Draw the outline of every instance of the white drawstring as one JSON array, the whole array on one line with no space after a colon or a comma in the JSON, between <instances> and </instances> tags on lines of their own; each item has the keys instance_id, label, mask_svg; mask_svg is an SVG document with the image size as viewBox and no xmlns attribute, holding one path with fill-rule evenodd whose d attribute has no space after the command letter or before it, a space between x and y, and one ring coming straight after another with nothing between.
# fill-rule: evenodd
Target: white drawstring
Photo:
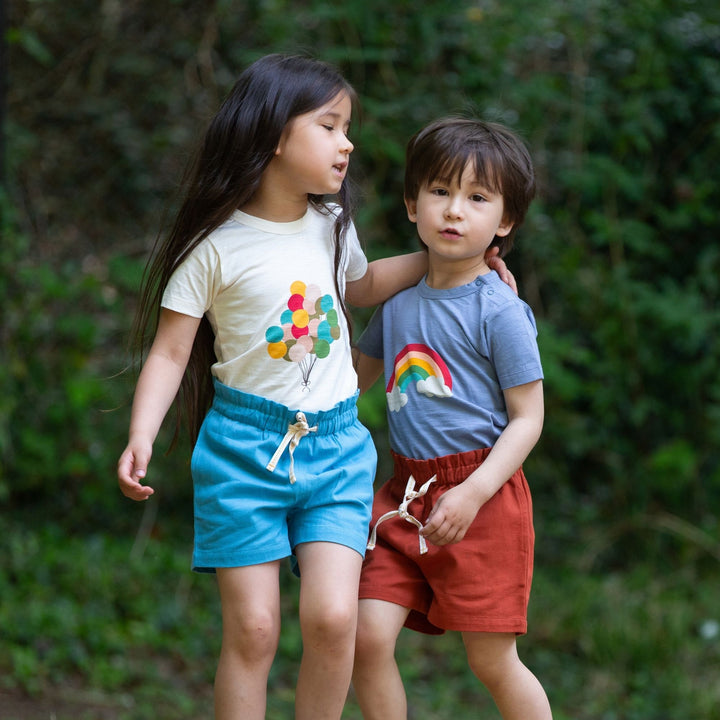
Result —
<instances>
[{"instance_id":1,"label":"white drawstring","mask_svg":"<svg viewBox=\"0 0 720 720\"><path fill-rule=\"evenodd\" d=\"M425 495L430 484L436 480L437 476L435 475L422 485L419 490L415 491L415 480L411 474L406 485L404 498L397 510L390 511L381 516L377 521L371 532L370 538L366 546L368 550L373 550L376 544L377 527L385 520L396 516L409 522L417 527L420 532L423 526L421 522L408 512L407 507L410 502L415 499ZM427 551L427 544L423 535L419 534L420 553L424 555Z\"/></svg>"},{"instance_id":2,"label":"white drawstring","mask_svg":"<svg viewBox=\"0 0 720 720\"><path fill-rule=\"evenodd\" d=\"M304 413L299 411L296 414L297 423L288 425L288 429L284 437L266 468L271 472L275 471L276 466L286 447L289 445L290 462L289 477L291 483L296 483L296 477L294 471L294 460L293 455L294 451L301 439L310 433L318 430L317 426L309 427Z\"/></svg>"}]
</instances>

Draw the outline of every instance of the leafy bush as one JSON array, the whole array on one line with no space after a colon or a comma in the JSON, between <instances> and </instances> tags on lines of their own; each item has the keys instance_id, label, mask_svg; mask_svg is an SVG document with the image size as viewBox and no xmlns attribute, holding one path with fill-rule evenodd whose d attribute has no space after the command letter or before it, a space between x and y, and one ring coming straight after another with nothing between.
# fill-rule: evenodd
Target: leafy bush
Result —
<instances>
[{"instance_id":1,"label":"leafy bush","mask_svg":"<svg viewBox=\"0 0 720 720\"><path fill-rule=\"evenodd\" d=\"M542 626L532 655L547 677L561 677L556 693L573 699L570 716L648 718L676 714L709 718L715 697L695 682L717 664L716 642L699 639L696 628L713 616L705 597L705 577L716 572L720 494L720 256L717 243L720 196L720 6L709 0L648 0L623 5L600 0L528 3L464 0L449 8L434 2L352 0L338 5L319 0L230 3L66 3L20 0L9 7L9 67L6 187L0 195L0 290L2 301L0 384L0 502L4 516L42 516L50 525L42 544L65 544L84 563L100 562L92 548L100 546L113 567L125 561L96 538L137 528L168 544L189 534L190 485L186 445L166 459L167 434L159 440L153 471L158 476L157 519L118 495L114 466L125 440L134 375L125 347L144 260L174 200L175 185L196 135L244 65L268 51L308 51L338 64L359 92L365 113L353 132L353 163L364 199L356 222L371 258L416 248L402 203L402 166L407 138L438 115L474 112L510 124L526 138L536 163L540 192L508 261L537 317L546 379L546 423L543 438L526 465L537 509L539 567L560 563L558 575L535 589ZM26 630L14 629L5 682L32 692L77 673L104 687L122 686L136 672L117 668L117 650L130 636L106 637L64 589L54 607L23 609ZM389 472L381 385L361 400L361 414L376 434L383 478ZM422 696L430 656L411 655L406 662ZM276 687L277 716L286 717L293 681L283 676ZM63 617L75 636L32 644ZM29 558L27 544L40 541L12 527L17 556ZM119 609L100 590L96 612L108 619ZM579 658L594 668L586 684L568 670ZM443 689L432 686L422 706L430 719ZM88 536L89 556L67 536ZM38 554L32 560L55 569L61 561ZM684 662L689 675L660 682ZM453 686L450 695L476 697L471 681L467 691ZM289 633L287 652L297 653L298 636ZM640 669L652 659L655 683ZM41 656L56 670L37 671ZM586 550L582 560L568 558L574 548ZM651 635L627 640L635 627ZM45 577L62 585L63 570ZM141 623L131 632L153 633ZM361 328L368 314L356 313Z\"/></svg>"}]
</instances>

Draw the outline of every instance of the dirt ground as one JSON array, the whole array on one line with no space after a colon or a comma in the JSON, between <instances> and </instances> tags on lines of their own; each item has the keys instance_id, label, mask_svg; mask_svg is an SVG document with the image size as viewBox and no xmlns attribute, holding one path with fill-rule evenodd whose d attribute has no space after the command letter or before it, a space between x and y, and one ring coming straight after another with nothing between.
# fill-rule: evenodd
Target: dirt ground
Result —
<instances>
[{"instance_id":1,"label":"dirt ground","mask_svg":"<svg viewBox=\"0 0 720 720\"><path fill-rule=\"evenodd\" d=\"M0 720L116 720L118 713L116 709L90 700L77 701L62 697L52 697L32 698L17 694L10 694L0 691Z\"/></svg>"}]
</instances>

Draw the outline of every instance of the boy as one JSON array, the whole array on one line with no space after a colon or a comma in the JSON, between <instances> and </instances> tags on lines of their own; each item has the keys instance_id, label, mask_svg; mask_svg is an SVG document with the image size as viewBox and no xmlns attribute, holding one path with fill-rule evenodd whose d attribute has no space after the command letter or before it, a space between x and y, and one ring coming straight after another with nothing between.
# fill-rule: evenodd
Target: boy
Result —
<instances>
[{"instance_id":1,"label":"boy","mask_svg":"<svg viewBox=\"0 0 720 720\"><path fill-rule=\"evenodd\" d=\"M516 635L526 632L534 540L530 494L521 466L540 436L543 420L542 370L532 312L487 265L486 252L497 246L502 257L511 247L516 230L523 221L535 189L533 166L525 146L505 127L476 120L452 118L436 121L413 137L408 145L404 195L407 211L428 254L428 275L416 286L399 293L378 310L358 343L357 368L362 392L385 370L390 441L394 462L394 475L375 495L372 531L360 586L360 610L353 683L365 720L406 720L408 703L394 657L396 639L403 625L430 634L461 631L471 669L490 692L504 720L548 720L552 712L541 684L517 656Z\"/></svg>"}]
</instances>

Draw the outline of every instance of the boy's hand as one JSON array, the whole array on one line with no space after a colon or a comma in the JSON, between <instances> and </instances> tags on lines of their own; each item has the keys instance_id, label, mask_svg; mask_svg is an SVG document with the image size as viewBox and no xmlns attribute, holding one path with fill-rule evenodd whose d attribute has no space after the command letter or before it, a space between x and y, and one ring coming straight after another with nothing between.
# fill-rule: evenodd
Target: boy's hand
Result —
<instances>
[{"instance_id":1,"label":"boy's hand","mask_svg":"<svg viewBox=\"0 0 720 720\"><path fill-rule=\"evenodd\" d=\"M119 459L117 468L118 480L121 492L128 498L138 501L146 500L154 493L154 489L140 482L145 476L152 452L152 446L142 445L134 445L130 443Z\"/></svg>"},{"instance_id":2,"label":"boy's hand","mask_svg":"<svg viewBox=\"0 0 720 720\"><path fill-rule=\"evenodd\" d=\"M516 281L503 259L499 257L499 248L496 246L488 249L485 255L485 262L491 269L496 271L502 280L518 295L518 289Z\"/></svg>"},{"instance_id":3,"label":"boy's hand","mask_svg":"<svg viewBox=\"0 0 720 720\"><path fill-rule=\"evenodd\" d=\"M438 546L453 544L461 541L475 518L480 507L477 493L469 484L461 483L441 495L430 513L421 533L431 543Z\"/></svg>"}]
</instances>

